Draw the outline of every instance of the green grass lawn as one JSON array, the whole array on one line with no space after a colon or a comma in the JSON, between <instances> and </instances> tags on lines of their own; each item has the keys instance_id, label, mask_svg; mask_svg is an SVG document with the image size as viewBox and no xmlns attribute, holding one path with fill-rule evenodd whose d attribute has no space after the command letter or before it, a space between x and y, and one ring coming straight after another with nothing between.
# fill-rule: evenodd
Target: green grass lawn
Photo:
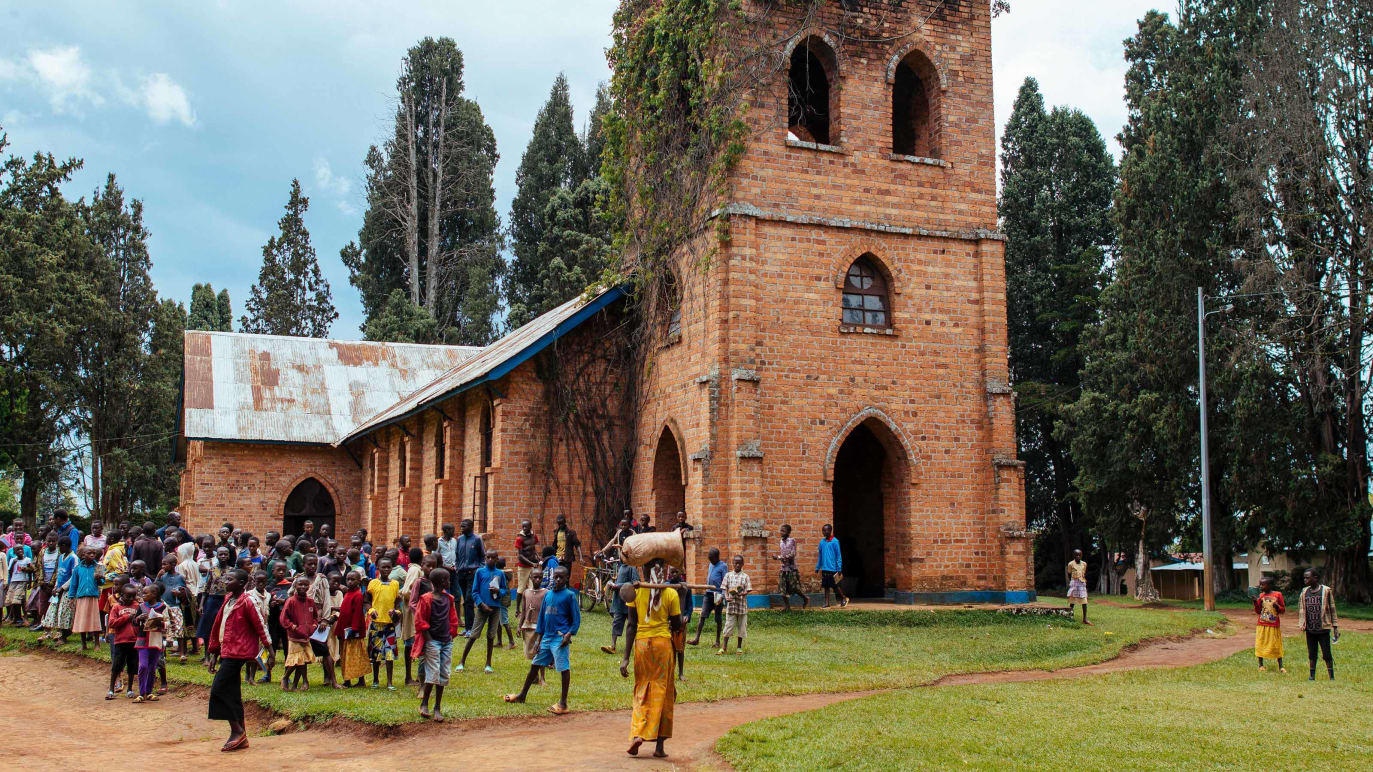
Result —
<instances>
[{"instance_id":1,"label":"green grass lawn","mask_svg":"<svg viewBox=\"0 0 1373 772\"><path fill-rule=\"evenodd\" d=\"M1362 620L1373 620L1373 604L1360 604L1336 599L1337 614L1342 618ZM1234 609L1252 610L1252 601L1221 599L1217 598L1216 603L1217 610ZM1161 599L1158 603L1179 608L1198 610L1202 608L1202 600L1187 600ZM1132 596L1098 596L1098 600L1104 600L1128 606L1139 607L1139 603ZM1283 593L1290 609L1295 608L1300 591L1290 593Z\"/></svg>"},{"instance_id":2,"label":"green grass lawn","mask_svg":"<svg viewBox=\"0 0 1373 772\"><path fill-rule=\"evenodd\" d=\"M751 614L747 655L715 656L710 647L688 647L687 683L678 690L680 701L699 701L760 694L795 694L915 686L951 673L987 670L1058 668L1093 663L1115 656L1122 648L1146 638L1177 635L1223 623L1219 616L1202 612L1168 612L1101 607L1093 610L1096 627L1084 627L1059 618L1013 616L978 610L922 611L836 611L803 613L757 612ZM252 686L244 696L292 718L316 720L339 716L388 726L418 720L414 690L327 690L319 687L320 668L310 667L313 689L304 693L282 693L277 686ZM473 650L466 673L454 674L444 705L445 713L455 719L540 712L557 697L552 685L532 690L527 706L508 705L499 698L520 688L528 666L521 649L496 651L493 676L482 673L483 640ZM618 674L618 658L599 652L599 646L609 642L609 616L600 612L584 616L581 633L573 642L573 680L570 705L574 710L630 708L632 686ZM173 680L208 685L212 677L201 666L172 664L168 674ZM7 627L0 631L11 647L36 643L37 633ZM102 646L88 654L107 661L108 647ZM104 692L104 684L92 677L91 689ZM712 641L712 622L702 643ZM80 651L73 643L62 651Z\"/></svg>"},{"instance_id":3,"label":"green grass lawn","mask_svg":"<svg viewBox=\"0 0 1373 772\"><path fill-rule=\"evenodd\" d=\"M903 690L741 726L726 735L716 747L739 770L837 769L852 770L927 769L1063 769L1084 770L1224 768L1228 770L1313 769L1356 769L1373 759L1373 721L1365 707L1373 682L1373 635L1350 632L1334 647L1337 681L1326 681L1322 662L1317 682L1307 682L1303 639L1287 638L1289 674L1259 673L1250 653L1211 664L1173 670L1139 671L1056 681Z\"/></svg>"}]
</instances>

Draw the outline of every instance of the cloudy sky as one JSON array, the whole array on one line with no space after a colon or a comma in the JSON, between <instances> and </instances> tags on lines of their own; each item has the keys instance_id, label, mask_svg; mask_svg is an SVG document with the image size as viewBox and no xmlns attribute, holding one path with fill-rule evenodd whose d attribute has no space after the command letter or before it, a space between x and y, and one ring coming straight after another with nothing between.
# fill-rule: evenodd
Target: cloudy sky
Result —
<instances>
[{"instance_id":1,"label":"cloudy sky","mask_svg":"<svg viewBox=\"0 0 1373 772\"><path fill-rule=\"evenodd\" d=\"M479 102L496 135L501 156L495 183L502 217L514 192L514 173L537 112L557 71L569 78L580 125L598 84L610 76L604 59L615 0L526 0L511 2L456 0L285 2L89 2L0 0L0 120L17 154L42 151L86 161L68 191L73 196L88 194L114 171L129 195L144 200L158 292L187 302L193 282L229 288L237 315L260 266L262 245L273 232L294 176L312 199L307 224L340 313L333 337L358 338L362 307L337 253L356 233L360 220L363 155L385 133L399 61L407 48L424 35L454 37L465 56L467 94ZM1123 124L1121 41L1133 33L1136 20L1151 7L1173 8L1171 0L1013 0L1013 12L993 23L997 125L1005 124L1016 90L1027 75L1037 77L1049 103L1073 105L1088 113L1109 140Z\"/></svg>"}]
</instances>

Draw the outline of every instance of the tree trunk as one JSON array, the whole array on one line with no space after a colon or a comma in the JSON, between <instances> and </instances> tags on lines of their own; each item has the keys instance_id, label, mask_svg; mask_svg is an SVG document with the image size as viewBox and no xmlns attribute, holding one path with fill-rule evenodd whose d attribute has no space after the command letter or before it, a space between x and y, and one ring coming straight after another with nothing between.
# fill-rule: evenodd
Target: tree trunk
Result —
<instances>
[{"instance_id":1,"label":"tree trunk","mask_svg":"<svg viewBox=\"0 0 1373 772\"><path fill-rule=\"evenodd\" d=\"M409 278L411 301L417 305L421 305L418 233L419 225L418 202L418 170L416 158L415 117L415 107L412 95L402 94L402 108L406 121L405 131L407 158L406 173L407 193L405 227L405 247L409 270Z\"/></svg>"},{"instance_id":2,"label":"tree trunk","mask_svg":"<svg viewBox=\"0 0 1373 772\"><path fill-rule=\"evenodd\" d=\"M1362 603L1373 602L1373 594L1369 590L1371 583L1370 570L1367 545L1370 539L1370 524L1365 518L1362 523L1360 541L1351 547L1338 550L1333 550L1328 553L1325 580L1340 600Z\"/></svg>"},{"instance_id":3,"label":"tree trunk","mask_svg":"<svg viewBox=\"0 0 1373 772\"><path fill-rule=\"evenodd\" d=\"M1136 599L1143 602L1154 602L1159 600L1159 594L1152 581L1149 556L1146 546L1145 537L1147 522L1147 510L1141 507L1136 511L1140 521L1140 535L1136 545L1135 566L1136 571L1135 594Z\"/></svg>"},{"instance_id":4,"label":"tree trunk","mask_svg":"<svg viewBox=\"0 0 1373 772\"><path fill-rule=\"evenodd\" d=\"M426 282L424 307L437 319L436 301L439 294L440 250L439 229L443 196L444 174L446 164L445 151L445 139L448 129L447 125L446 78L440 78L437 130L435 129L432 112L430 116L430 136L434 147L427 165L430 174L427 241L426 246Z\"/></svg>"},{"instance_id":5,"label":"tree trunk","mask_svg":"<svg viewBox=\"0 0 1373 772\"><path fill-rule=\"evenodd\" d=\"M20 503L20 514L24 522L26 531L31 534L35 533L37 528L36 518L38 498L43 482L37 473L27 471L23 476Z\"/></svg>"}]
</instances>

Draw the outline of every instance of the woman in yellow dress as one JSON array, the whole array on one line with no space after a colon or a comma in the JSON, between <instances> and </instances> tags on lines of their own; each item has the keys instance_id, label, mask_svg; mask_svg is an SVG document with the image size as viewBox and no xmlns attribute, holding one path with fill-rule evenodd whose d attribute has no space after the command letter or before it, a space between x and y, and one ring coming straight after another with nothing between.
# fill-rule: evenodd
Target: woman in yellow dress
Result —
<instances>
[{"instance_id":1,"label":"woman in yellow dress","mask_svg":"<svg viewBox=\"0 0 1373 772\"><path fill-rule=\"evenodd\" d=\"M630 731L631 744L627 752L635 756L644 741L653 741L656 745L653 757L665 759L664 741L672 736L675 701L675 654L671 634L683 628L679 595L672 589L651 589L642 587L635 590L633 600L626 603L629 611L626 632L626 647L620 668L622 676L627 677L631 652L633 656L634 684L633 714ZM644 574L651 583L663 583L667 579L663 560L655 559L645 567Z\"/></svg>"},{"instance_id":2,"label":"woman in yellow dress","mask_svg":"<svg viewBox=\"0 0 1373 772\"><path fill-rule=\"evenodd\" d=\"M1260 592L1254 603L1254 610L1258 617L1255 641L1255 652L1259 662L1259 671L1265 671L1264 658L1276 658L1280 673L1287 673L1283 664L1283 644L1281 628L1281 616L1285 611L1285 601L1283 595L1274 589L1272 577L1262 577L1259 582Z\"/></svg>"}]
</instances>

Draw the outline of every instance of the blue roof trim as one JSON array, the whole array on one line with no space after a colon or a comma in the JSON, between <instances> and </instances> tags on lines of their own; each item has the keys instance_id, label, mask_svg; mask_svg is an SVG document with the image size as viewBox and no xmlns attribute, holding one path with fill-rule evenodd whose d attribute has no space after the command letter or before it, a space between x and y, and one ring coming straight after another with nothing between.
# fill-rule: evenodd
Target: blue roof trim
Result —
<instances>
[{"instance_id":1,"label":"blue roof trim","mask_svg":"<svg viewBox=\"0 0 1373 772\"><path fill-rule=\"evenodd\" d=\"M438 395L405 413L350 436L339 442L340 446L357 438L394 424L402 422L429 409L432 404L439 402L483 384L498 380L536 355L558 339L579 326L594 315L627 294L626 285L619 285L604 292L553 329L507 359L484 375Z\"/></svg>"},{"instance_id":2,"label":"blue roof trim","mask_svg":"<svg viewBox=\"0 0 1373 772\"><path fill-rule=\"evenodd\" d=\"M443 399L482 384L500 379L517 367L530 359L556 340L579 326L595 314L626 294L623 284L607 291L589 303L573 315L527 347L514 355L482 377L457 388L437 399Z\"/></svg>"}]
</instances>

